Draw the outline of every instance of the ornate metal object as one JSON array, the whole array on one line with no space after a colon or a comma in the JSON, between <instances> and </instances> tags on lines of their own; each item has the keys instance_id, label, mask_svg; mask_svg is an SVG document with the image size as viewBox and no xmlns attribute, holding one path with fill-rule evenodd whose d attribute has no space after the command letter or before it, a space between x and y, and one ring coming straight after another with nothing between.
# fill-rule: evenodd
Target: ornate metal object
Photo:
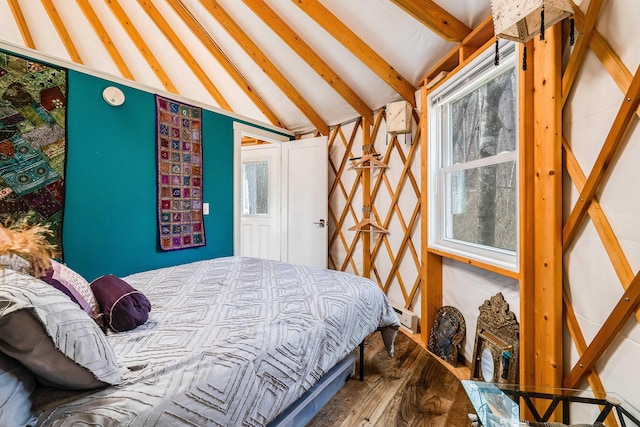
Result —
<instances>
[{"instance_id":1,"label":"ornate metal object","mask_svg":"<svg viewBox=\"0 0 640 427\"><path fill-rule=\"evenodd\" d=\"M450 364L456 366L458 355L458 347L466 333L466 325L463 317L459 310L451 306L444 306L438 310L435 317L433 326L430 332L428 347L430 351Z\"/></svg>"},{"instance_id":2,"label":"ornate metal object","mask_svg":"<svg viewBox=\"0 0 640 427\"><path fill-rule=\"evenodd\" d=\"M479 379L489 382L508 384L513 384L517 383L519 346L519 326L514 313L509 310L508 304L501 293L497 293L479 307L480 313L478 317L471 373L471 379Z\"/></svg>"}]
</instances>

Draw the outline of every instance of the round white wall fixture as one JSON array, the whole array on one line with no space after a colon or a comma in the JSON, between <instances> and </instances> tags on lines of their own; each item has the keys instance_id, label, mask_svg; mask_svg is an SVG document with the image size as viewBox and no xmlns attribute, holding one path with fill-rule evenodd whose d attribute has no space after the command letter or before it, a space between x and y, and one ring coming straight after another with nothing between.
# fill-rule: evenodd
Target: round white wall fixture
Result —
<instances>
[{"instance_id":1,"label":"round white wall fixture","mask_svg":"<svg viewBox=\"0 0 640 427\"><path fill-rule=\"evenodd\" d=\"M123 92L117 87L109 86L103 90L102 96L105 101L110 105L115 106L119 106L123 104L125 100L125 96Z\"/></svg>"}]
</instances>

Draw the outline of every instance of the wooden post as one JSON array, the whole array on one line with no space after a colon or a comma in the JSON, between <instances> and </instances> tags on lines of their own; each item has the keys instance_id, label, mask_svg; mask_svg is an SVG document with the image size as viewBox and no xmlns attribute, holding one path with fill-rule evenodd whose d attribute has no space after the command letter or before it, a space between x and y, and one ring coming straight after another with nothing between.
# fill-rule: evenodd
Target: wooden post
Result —
<instances>
[{"instance_id":1,"label":"wooden post","mask_svg":"<svg viewBox=\"0 0 640 427\"><path fill-rule=\"evenodd\" d=\"M421 292L420 337L426 348L428 344L428 336L434 321L436 312L442 305L442 256L429 252L428 247L428 223L429 219L428 212L429 159L428 152L428 105L427 101L428 89L423 85L421 89L421 111L420 120L421 126L420 139L421 161L421 251L422 255L421 276Z\"/></svg>"},{"instance_id":2,"label":"wooden post","mask_svg":"<svg viewBox=\"0 0 640 427\"><path fill-rule=\"evenodd\" d=\"M523 356L525 360L532 357L535 362L533 386L561 387L563 375L562 318L562 157L561 50L562 42L560 24L546 30L545 41L541 41L536 37L533 44L533 61L534 153L534 227L533 232L535 249L533 258L534 268L534 300L523 301L523 304L532 304L534 308L534 320L535 338L534 347L529 346ZM531 292L526 288L524 298L531 298ZM530 325L526 324L524 328L528 337ZM525 372L528 380L531 373ZM530 322L528 317L524 320Z\"/></svg>"},{"instance_id":3,"label":"wooden post","mask_svg":"<svg viewBox=\"0 0 640 427\"><path fill-rule=\"evenodd\" d=\"M534 384L535 360L536 349L535 336L535 307L531 302L535 300L534 235L534 188L535 184L534 173L534 114L533 95L534 73L531 69L526 71L521 70L519 76L519 126L520 202L519 246L520 254L520 273L519 277L520 293L520 335L519 382L523 384ZM532 51L534 42L530 41L526 44L527 50ZM523 45L518 52L522 55Z\"/></svg>"},{"instance_id":4,"label":"wooden post","mask_svg":"<svg viewBox=\"0 0 640 427\"><path fill-rule=\"evenodd\" d=\"M361 175L362 179L362 212L363 218L369 218L371 206L371 168L364 168ZM370 278L371 276L371 233L366 231L360 231L362 244L363 258L363 277ZM372 150L371 143L371 130L372 124L367 119L363 118L362 123L363 145L363 155L365 154L365 150Z\"/></svg>"}]
</instances>

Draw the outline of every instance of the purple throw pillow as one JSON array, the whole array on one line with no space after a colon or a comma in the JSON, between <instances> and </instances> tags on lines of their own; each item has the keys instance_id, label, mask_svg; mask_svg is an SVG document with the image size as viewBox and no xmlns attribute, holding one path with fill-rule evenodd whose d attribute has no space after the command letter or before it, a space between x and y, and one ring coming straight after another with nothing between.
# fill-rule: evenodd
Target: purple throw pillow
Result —
<instances>
[{"instance_id":1,"label":"purple throw pillow","mask_svg":"<svg viewBox=\"0 0 640 427\"><path fill-rule=\"evenodd\" d=\"M104 316L104 324L116 332L120 332L134 329L147 321L151 306L149 300L140 292L135 289L123 280L113 275L105 275L94 280L91 284L91 288L99 304Z\"/></svg>"}]
</instances>

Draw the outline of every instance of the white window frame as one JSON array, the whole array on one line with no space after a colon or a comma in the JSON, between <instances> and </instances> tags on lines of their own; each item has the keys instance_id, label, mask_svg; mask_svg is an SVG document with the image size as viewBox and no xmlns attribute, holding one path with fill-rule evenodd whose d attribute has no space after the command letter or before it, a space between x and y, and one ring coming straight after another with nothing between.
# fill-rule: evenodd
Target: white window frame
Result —
<instances>
[{"instance_id":1,"label":"white window frame","mask_svg":"<svg viewBox=\"0 0 640 427\"><path fill-rule=\"evenodd\" d=\"M462 97L481 86L496 76L517 66L515 43L502 41L499 46L500 56L499 65L495 65L495 49L489 49L481 54L454 76L432 92L428 97L429 118L428 127L429 185L428 189L429 211L429 234L428 246L443 252L478 261L512 271L519 272L519 221L520 193L518 153L519 149L518 132L516 131L516 151L499 153L490 157L478 159L461 164L447 165L448 148L450 131L443 126L446 121L446 107L449 103ZM514 160L516 169L516 250L512 251L465 241L447 238L447 214L452 208L452 197L448 197L448 184L445 177L451 172L506 162ZM515 104L517 109L519 104L517 99ZM516 121L519 116L516 110Z\"/></svg>"}]
</instances>

